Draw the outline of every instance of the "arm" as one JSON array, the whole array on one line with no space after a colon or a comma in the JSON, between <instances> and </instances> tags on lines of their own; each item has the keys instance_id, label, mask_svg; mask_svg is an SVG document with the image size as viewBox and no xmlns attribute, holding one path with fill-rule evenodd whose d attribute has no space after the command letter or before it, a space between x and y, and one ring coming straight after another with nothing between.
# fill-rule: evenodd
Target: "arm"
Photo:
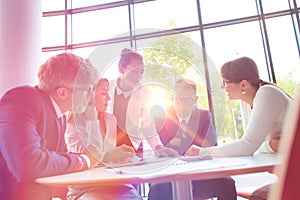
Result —
<instances>
[{"instance_id":1,"label":"arm","mask_svg":"<svg viewBox=\"0 0 300 200\"><path fill-rule=\"evenodd\" d=\"M254 104L252 112L246 129L243 137L240 139L228 144L212 148L206 148L200 149L200 155L210 154L214 156L242 156L251 155L258 149L270 132L274 126L285 114L288 103L284 99L283 95L277 91L274 91L274 89L269 87L262 87L258 91L254 100Z\"/></svg>"},{"instance_id":2,"label":"arm","mask_svg":"<svg viewBox=\"0 0 300 200\"><path fill-rule=\"evenodd\" d=\"M213 123L211 111L205 110L200 109L200 118L199 125L200 129L198 129L197 136L201 136L199 137L203 140L198 142L196 137L194 143L202 147L206 147L215 146L217 145L217 135L215 127ZM200 125L201 123L201 127Z\"/></svg>"},{"instance_id":3,"label":"arm","mask_svg":"<svg viewBox=\"0 0 300 200\"><path fill-rule=\"evenodd\" d=\"M54 111L52 108L50 99L41 98L41 95L31 88L23 88L21 89L16 89L8 93L1 99L0 106L0 133L1 137L0 144L0 149L7 166L12 174L20 181L27 179L32 179L37 177L46 176L77 171L87 167L86 164L79 155L63 152L59 152L57 148L64 145L63 136L58 134L58 125L55 121L56 116Z\"/></svg>"}]
</instances>

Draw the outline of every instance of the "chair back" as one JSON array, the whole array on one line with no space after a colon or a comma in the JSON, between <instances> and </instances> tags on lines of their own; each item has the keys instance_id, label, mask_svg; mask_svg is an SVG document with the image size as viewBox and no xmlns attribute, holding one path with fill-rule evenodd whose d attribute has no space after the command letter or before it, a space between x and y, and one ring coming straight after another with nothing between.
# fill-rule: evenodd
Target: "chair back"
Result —
<instances>
[{"instance_id":1,"label":"chair back","mask_svg":"<svg viewBox=\"0 0 300 200\"><path fill-rule=\"evenodd\" d=\"M278 175L278 183L272 187L268 196L268 199L273 200L288 200L298 198L297 196L300 195L300 193L298 193L300 177L300 124L300 92L299 90L295 105L290 106L286 117L282 136L281 138L282 142L280 145L279 150L281 161L281 165L277 166L275 169Z\"/></svg>"}]
</instances>

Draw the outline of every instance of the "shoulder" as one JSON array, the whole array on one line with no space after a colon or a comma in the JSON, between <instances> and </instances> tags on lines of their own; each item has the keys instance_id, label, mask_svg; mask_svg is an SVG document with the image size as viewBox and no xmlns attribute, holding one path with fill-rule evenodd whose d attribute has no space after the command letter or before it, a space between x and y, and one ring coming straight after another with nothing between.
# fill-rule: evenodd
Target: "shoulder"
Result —
<instances>
[{"instance_id":1,"label":"shoulder","mask_svg":"<svg viewBox=\"0 0 300 200\"><path fill-rule=\"evenodd\" d=\"M273 85L264 85L259 88L255 97L255 100L262 99L266 99L264 100L270 99L274 101L279 100L284 101L288 101L292 100L286 93L279 88Z\"/></svg>"},{"instance_id":2,"label":"shoulder","mask_svg":"<svg viewBox=\"0 0 300 200\"><path fill-rule=\"evenodd\" d=\"M37 113L42 109L48 108L49 107L44 105L49 104L50 100L44 93L36 87L26 86L21 86L12 89L6 92L0 101L0 110L6 113L7 114L9 113L13 115L20 116L21 113L29 116L30 115L35 115L35 113ZM18 113L20 114L15 114Z\"/></svg>"},{"instance_id":3,"label":"shoulder","mask_svg":"<svg viewBox=\"0 0 300 200\"><path fill-rule=\"evenodd\" d=\"M20 86L11 89L5 93L1 99L1 101L14 101L18 102L21 101L24 105L27 101L31 101L35 99L42 98L42 91L37 88L38 87L26 86Z\"/></svg>"},{"instance_id":4,"label":"shoulder","mask_svg":"<svg viewBox=\"0 0 300 200\"><path fill-rule=\"evenodd\" d=\"M209 118L211 116L211 112L208 110L199 108L195 108L195 110L199 113L200 117L204 117Z\"/></svg>"},{"instance_id":5,"label":"shoulder","mask_svg":"<svg viewBox=\"0 0 300 200\"><path fill-rule=\"evenodd\" d=\"M259 88L257 92L257 94L272 95L279 95L277 94L283 95L284 93L281 89L275 86L271 85L270 85L266 84L268 85L264 85Z\"/></svg>"}]
</instances>

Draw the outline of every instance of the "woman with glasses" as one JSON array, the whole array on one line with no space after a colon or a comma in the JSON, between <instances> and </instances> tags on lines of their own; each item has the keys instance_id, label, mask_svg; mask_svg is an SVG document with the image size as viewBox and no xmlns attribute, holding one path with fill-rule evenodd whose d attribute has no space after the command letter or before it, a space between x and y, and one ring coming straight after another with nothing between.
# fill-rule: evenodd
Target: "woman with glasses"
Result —
<instances>
[{"instance_id":1,"label":"woman with glasses","mask_svg":"<svg viewBox=\"0 0 300 200\"><path fill-rule=\"evenodd\" d=\"M186 155L207 155L209 154L216 157L235 156L245 156L252 155L255 153L268 153L272 154L277 153L283 126L288 106L294 102L290 96L275 84L261 80L259 76L257 65L251 58L246 57L242 57L228 62L223 65L221 69L221 74L223 81L222 87L227 93L229 98L235 100L241 100L247 103L252 109L251 114L246 129L242 138L228 144L216 147L201 148L201 147L194 145L187 151ZM250 195L249 199L254 200L258 200L267 199L268 192L270 185L260 188Z\"/></svg>"},{"instance_id":2,"label":"woman with glasses","mask_svg":"<svg viewBox=\"0 0 300 200\"><path fill-rule=\"evenodd\" d=\"M165 145L178 151L180 155L184 155L192 144L203 147L209 147L217 145L217 136L215 128L212 121L212 116L209 110L197 108L196 104L198 99L196 85L194 82L186 79L181 79L176 81L174 89L175 94L174 99L174 107L167 115L166 120L161 120L165 122L157 124L164 124L162 128L157 128L162 142ZM192 181L194 199L204 199L216 197L219 200L234 200L237 198L235 186L235 182L230 176L225 178L221 178L208 180L199 180ZM158 199L165 200L172 200L172 187L171 183L152 183L149 192L149 200L154 200Z\"/></svg>"},{"instance_id":3,"label":"woman with glasses","mask_svg":"<svg viewBox=\"0 0 300 200\"><path fill-rule=\"evenodd\" d=\"M223 80L223 84L222 86L230 99L235 100L241 100L247 103L252 109L248 123L242 138L228 144L216 147L202 148L195 146L193 146L188 150L187 155L205 155L209 154L216 157L233 156L245 156L252 155L256 152L261 153L276 153L278 149L278 145L287 109L290 103L294 103L293 99L279 87L272 83L264 81L260 79L256 63L250 58L246 57L242 57L228 62L223 65L221 69L221 75Z\"/></svg>"}]
</instances>

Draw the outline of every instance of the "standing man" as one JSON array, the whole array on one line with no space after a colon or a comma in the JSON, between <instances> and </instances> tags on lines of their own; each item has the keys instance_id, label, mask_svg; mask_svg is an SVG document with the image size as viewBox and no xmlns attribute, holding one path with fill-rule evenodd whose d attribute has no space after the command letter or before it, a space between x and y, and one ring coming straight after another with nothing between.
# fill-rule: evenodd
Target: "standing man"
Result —
<instances>
[{"instance_id":1,"label":"standing man","mask_svg":"<svg viewBox=\"0 0 300 200\"><path fill-rule=\"evenodd\" d=\"M195 145L205 147L213 146L217 145L217 136L215 128L212 122L212 118L211 113L207 110L197 108L196 103L198 99L196 85L194 82L184 79L180 79L175 83L174 92L175 90L174 105L174 110L167 114L167 118L164 123L164 126L158 131L163 144L174 149L179 152L180 155L184 155L191 145ZM230 177L226 178L219 178L219 179L192 181L193 189L193 195L195 199L204 199L216 197L220 200L234 200L237 198L234 180ZM171 183L155 183L150 185L149 200L153 200L157 199L164 200L172 200L172 187Z\"/></svg>"},{"instance_id":2,"label":"standing man","mask_svg":"<svg viewBox=\"0 0 300 200\"><path fill-rule=\"evenodd\" d=\"M28 86L20 86L12 89L5 93L0 100L0 191L1 199L10 200L35 200L51 199L52 192L52 188L35 183L35 179L39 177L48 176L78 171L94 166L97 162L89 153L85 154L81 154L67 153L64 140L65 122L64 112L69 111L81 112L85 110L90 93L90 86L96 81L97 75L96 69L86 60L78 56L71 53L62 53L48 59L40 68L38 73L39 85L34 87Z\"/></svg>"}]
</instances>

